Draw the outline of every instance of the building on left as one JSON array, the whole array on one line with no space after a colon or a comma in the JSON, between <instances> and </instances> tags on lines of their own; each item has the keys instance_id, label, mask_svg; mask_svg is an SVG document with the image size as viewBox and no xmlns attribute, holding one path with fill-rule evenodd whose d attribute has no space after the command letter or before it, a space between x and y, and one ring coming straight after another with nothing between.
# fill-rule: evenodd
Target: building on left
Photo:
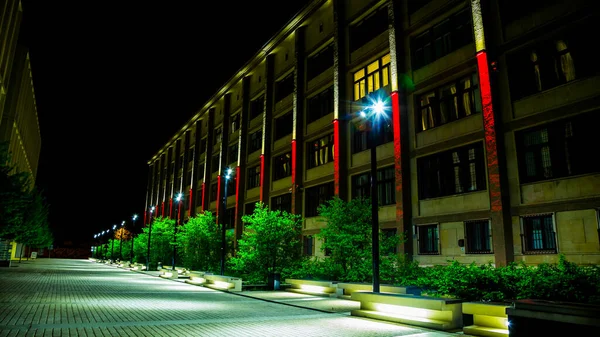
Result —
<instances>
[{"instance_id":1,"label":"building on left","mask_svg":"<svg viewBox=\"0 0 600 337\"><path fill-rule=\"evenodd\" d=\"M36 180L41 147L41 136L38 119L29 52L27 48L20 43L22 17L23 15L22 4L20 0L0 0L0 7L0 142L7 142L10 155L10 165L18 172L25 172L30 173L32 188ZM18 258L16 254L22 250L21 244L0 239L0 261L8 261L12 258Z\"/></svg>"}]
</instances>

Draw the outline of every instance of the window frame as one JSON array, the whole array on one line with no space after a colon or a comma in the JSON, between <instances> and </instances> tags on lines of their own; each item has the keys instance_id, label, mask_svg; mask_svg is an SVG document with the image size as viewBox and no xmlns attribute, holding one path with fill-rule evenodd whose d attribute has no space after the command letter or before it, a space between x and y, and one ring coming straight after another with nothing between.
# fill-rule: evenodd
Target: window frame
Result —
<instances>
[{"instance_id":1,"label":"window frame","mask_svg":"<svg viewBox=\"0 0 600 337\"><path fill-rule=\"evenodd\" d=\"M415 226L415 232L417 235L417 255L441 255L440 224L438 223L431 223L429 224L423 224ZM422 243L422 229L426 228L434 228L436 236L433 240L436 242L432 246L437 250L434 251L421 251L425 247Z\"/></svg>"},{"instance_id":2,"label":"window frame","mask_svg":"<svg viewBox=\"0 0 600 337\"><path fill-rule=\"evenodd\" d=\"M384 88L391 88L391 54L388 53L368 63L359 69L352 72L352 93L353 101L355 102L359 101L371 93ZM377 63L377 68L369 72L369 67L375 63ZM373 87L369 89L369 80L373 82ZM358 75L361 71L363 75ZM378 85L374 85L376 81Z\"/></svg>"},{"instance_id":3,"label":"window frame","mask_svg":"<svg viewBox=\"0 0 600 337\"><path fill-rule=\"evenodd\" d=\"M329 134L322 136L307 142L306 145L307 149L306 153L306 157L307 163L306 162L307 169L311 169L325 165L334 162L334 140L333 133L329 133ZM325 157L323 158L323 162L314 162L310 159L316 159L312 157L316 155L320 158L320 151L324 149L328 150ZM326 146L319 145L321 141L326 139L327 141ZM317 147L313 146L317 144Z\"/></svg>"},{"instance_id":4,"label":"window frame","mask_svg":"<svg viewBox=\"0 0 600 337\"><path fill-rule=\"evenodd\" d=\"M476 255L485 254L494 254L493 245L492 228L490 219L475 219L473 220L467 220L463 222L464 226L465 250L465 254L478 254ZM489 245L489 250L472 248L473 244L469 234L474 232L468 229L469 225L481 224L485 223L487 230L487 236L482 234L477 238L480 239L486 237ZM478 244L482 246L486 243L482 242Z\"/></svg>"},{"instance_id":5,"label":"window frame","mask_svg":"<svg viewBox=\"0 0 600 337\"><path fill-rule=\"evenodd\" d=\"M274 156L274 157L272 161L273 181L274 181L286 178L291 176L291 152L287 152L279 155ZM282 171L278 169L278 160L283 159L281 158L286 159L288 160L284 160L284 164L287 168L287 170L282 170L288 173L280 174L281 172Z\"/></svg>"},{"instance_id":6,"label":"window frame","mask_svg":"<svg viewBox=\"0 0 600 337\"><path fill-rule=\"evenodd\" d=\"M258 165L251 166L247 168L247 190L260 187L260 172L261 174L260 168L260 164Z\"/></svg>"},{"instance_id":7,"label":"window frame","mask_svg":"<svg viewBox=\"0 0 600 337\"><path fill-rule=\"evenodd\" d=\"M542 213L538 214L520 215L521 242L523 255L537 255L558 254L559 252L556 222L555 213ZM541 240L544 247L538 248L533 247L535 244L536 239L533 232L535 229L529 229L525 219L541 218L542 219L549 217L552 221L551 228L552 243L554 247L546 246L550 241L546 242L548 239L548 229L546 228L540 229ZM542 227L546 225L541 222Z\"/></svg>"}]
</instances>

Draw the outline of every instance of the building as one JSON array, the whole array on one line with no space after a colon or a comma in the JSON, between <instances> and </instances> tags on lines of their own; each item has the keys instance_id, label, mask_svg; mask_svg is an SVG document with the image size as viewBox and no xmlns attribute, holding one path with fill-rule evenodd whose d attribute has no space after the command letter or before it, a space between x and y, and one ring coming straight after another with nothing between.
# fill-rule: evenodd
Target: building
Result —
<instances>
[{"instance_id":1,"label":"building","mask_svg":"<svg viewBox=\"0 0 600 337\"><path fill-rule=\"evenodd\" d=\"M504 265L514 260L533 264L557 261L559 253L580 264L599 264L600 165L589 146L596 143L593 129L599 120L600 76L593 54L587 51L589 32L598 31L598 5L592 1L432 0L427 1L365 0L312 0L253 57L149 160L146 223L156 216L175 216L180 209L186 217L210 209L239 236L243 231L241 215L251 213L256 201L303 215L304 254L322 256L319 243L311 237L325 224L316 220L316 206L335 195L345 199L369 194L370 144L361 114L372 99L384 98L388 116L375 124L380 229L388 233L407 233L408 241L398 249L423 264L444 264L449 260ZM226 167L234 169L234 178L224 179ZM185 195L182 203L173 201L179 192Z\"/></svg>"},{"instance_id":2,"label":"building","mask_svg":"<svg viewBox=\"0 0 600 337\"><path fill-rule=\"evenodd\" d=\"M26 172L30 174L31 188L35 184L41 147L41 138L29 54L28 49L19 43L19 39L22 17L22 5L20 0L5 0L0 2L0 142L8 142L11 164L17 172ZM13 242L12 249L6 240L0 240L0 260L6 261L8 252L12 251L12 259L22 249L21 245Z\"/></svg>"}]
</instances>

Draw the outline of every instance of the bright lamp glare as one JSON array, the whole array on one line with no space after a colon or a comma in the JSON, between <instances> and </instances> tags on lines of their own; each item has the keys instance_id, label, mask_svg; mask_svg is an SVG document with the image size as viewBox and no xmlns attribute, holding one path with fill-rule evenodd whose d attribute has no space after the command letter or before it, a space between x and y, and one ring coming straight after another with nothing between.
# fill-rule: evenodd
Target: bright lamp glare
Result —
<instances>
[{"instance_id":1,"label":"bright lamp glare","mask_svg":"<svg viewBox=\"0 0 600 337\"><path fill-rule=\"evenodd\" d=\"M384 112L385 107L383 102L381 100L377 100L373 105L372 109L376 114L380 114Z\"/></svg>"},{"instance_id":2,"label":"bright lamp glare","mask_svg":"<svg viewBox=\"0 0 600 337\"><path fill-rule=\"evenodd\" d=\"M180 201L182 198L182 193L178 193L177 198L176 196L176 201Z\"/></svg>"},{"instance_id":3,"label":"bright lamp glare","mask_svg":"<svg viewBox=\"0 0 600 337\"><path fill-rule=\"evenodd\" d=\"M362 118L366 117L366 114L364 110L361 110L360 113L361 117L364 117Z\"/></svg>"},{"instance_id":4,"label":"bright lamp glare","mask_svg":"<svg viewBox=\"0 0 600 337\"><path fill-rule=\"evenodd\" d=\"M228 176L232 174L232 169L231 168L227 168L226 173Z\"/></svg>"}]
</instances>

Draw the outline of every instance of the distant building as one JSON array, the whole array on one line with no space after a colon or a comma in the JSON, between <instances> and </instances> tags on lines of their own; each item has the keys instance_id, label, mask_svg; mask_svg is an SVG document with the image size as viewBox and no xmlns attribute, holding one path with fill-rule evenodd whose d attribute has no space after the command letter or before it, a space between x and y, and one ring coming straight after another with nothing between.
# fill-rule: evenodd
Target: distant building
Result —
<instances>
[{"instance_id":1,"label":"distant building","mask_svg":"<svg viewBox=\"0 0 600 337\"><path fill-rule=\"evenodd\" d=\"M217 211L219 222L228 224L239 238L243 230L241 215L250 213L257 201L304 216L304 254L323 256L320 243L312 237L326 224L316 221L317 207L335 194L344 199L370 195L370 143L359 112L378 95L386 100L388 118L377 122L377 171L380 228L388 234L406 232L409 241L397 249L423 264L444 264L449 260L504 265L514 260L533 264L557 261L560 252L573 262L600 264L600 162L597 158L597 130L600 119L600 70L588 36L599 29L598 6L595 1L429 0L418 1L314 0L304 8L231 78L149 161L146 223L156 216L176 217L180 206L184 218L204 210ZM223 174L228 166L235 172L227 184ZM185 195L181 205L173 200L180 191ZM227 194L226 209L221 201Z\"/></svg>"}]
</instances>

